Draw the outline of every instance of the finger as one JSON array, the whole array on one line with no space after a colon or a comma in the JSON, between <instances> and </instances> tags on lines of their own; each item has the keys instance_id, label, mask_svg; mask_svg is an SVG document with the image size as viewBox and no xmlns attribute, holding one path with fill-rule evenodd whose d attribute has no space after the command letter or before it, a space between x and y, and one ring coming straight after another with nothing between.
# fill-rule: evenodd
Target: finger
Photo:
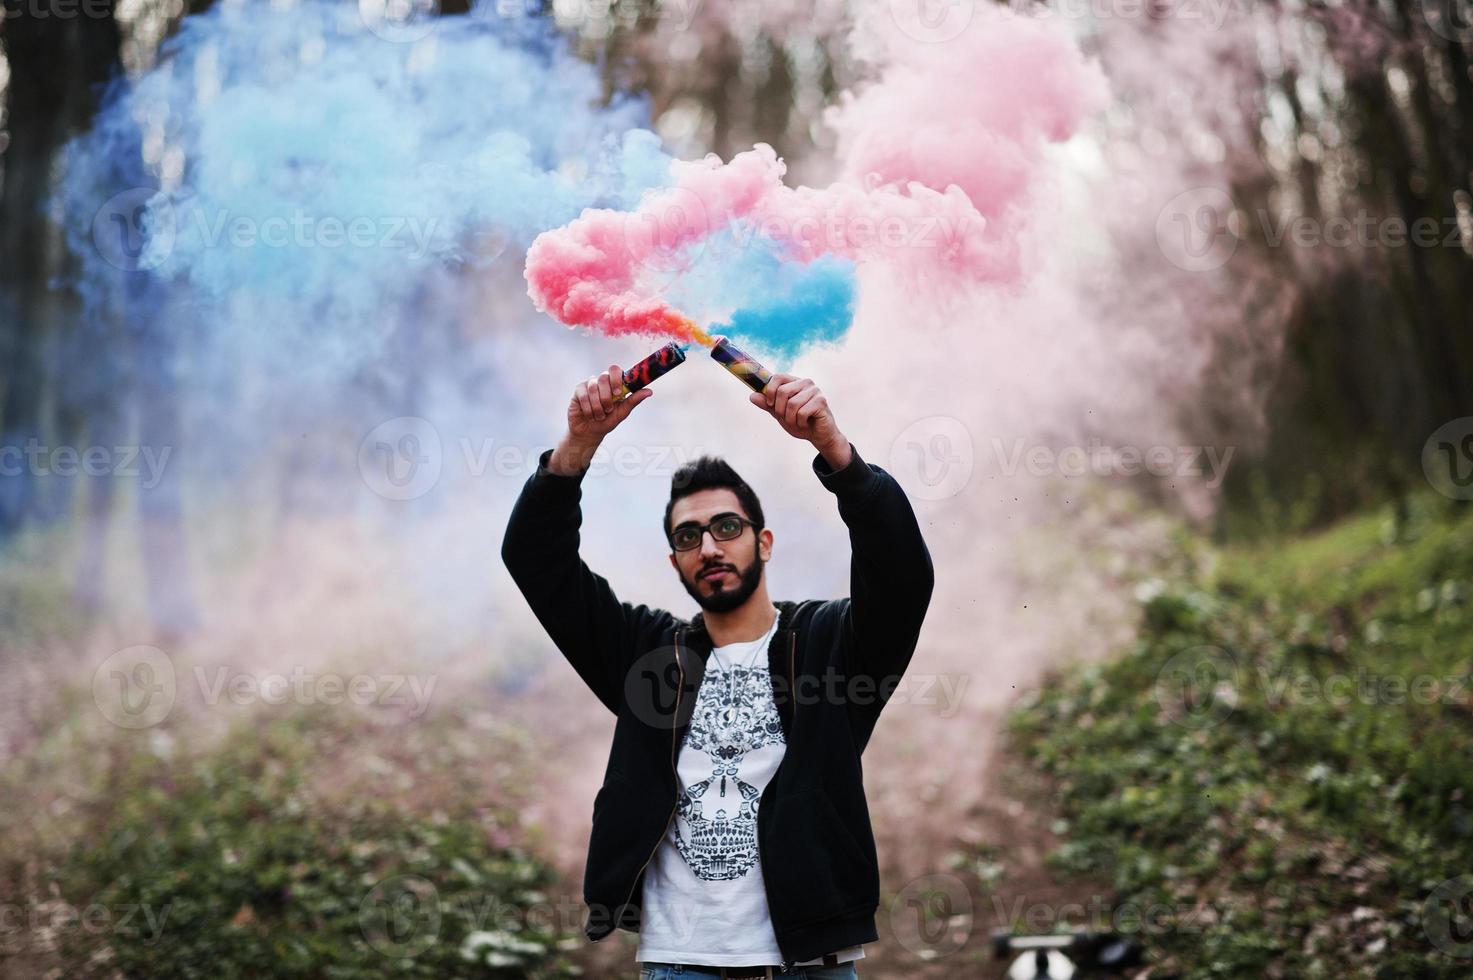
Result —
<instances>
[{"instance_id":1,"label":"finger","mask_svg":"<svg viewBox=\"0 0 1473 980\"><path fill-rule=\"evenodd\" d=\"M785 417L787 404L794 395L805 387L813 383L807 379L798 379L794 378L780 386L777 390L774 406L775 413L780 417Z\"/></svg>"},{"instance_id":2,"label":"finger","mask_svg":"<svg viewBox=\"0 0 1473 980\"><path fill-rule=\"evenodd\" d=\"M601 402L598 395L596 377L590 377L584 384L592 420L602 421L604 417Z\"/></svg>"},{"instance_id":3,"label":"finger","mask_svg":"<svg viewBox=\"0 0 1473 980\"><path fill-rule=\"evenodd\" d=\"M634 392L616 403L615 411L620 419L624 418L632 411L634 406L652 395L653 391L647 387Z\"/></svg>"},{"instance_id":4,"label":"finger","mask_svg":"<svg viewBox=\"0 0 1473 980\"><path fill-rule=\"evenodd\" d=\"M826 404L822 398L816 398L806 403L798 410L796 425L800 428L810 426L815 418L820 416L826 408Z\"/></svg>"},{"instance_id":5,"label":"finger","mask_svg":"<svg viewBox=\"0 0 1473 980\"><path fill-rule=\"evenodd\" d=\"M763 390L763 394L768 405L773 405L778 388L783 384L794 379L794 375L783 373L775 373L771 378Z\"/></svg>"},{"instance_id":6,"label":"finger","mask_svg":"<svg viewBox=\"0 0 1473 980\"><path fill-rule=\"evenodd\" d=\"M586 420L593 418L593 411L587 388L587 381L581 382L575 389L574 396L579 405L582 417Z\"/></svg>"},{"instance_id":7,"label":"finger","mask_svg":"<svg viewBox=\"0 0 1473 980\"><path fill-rule=\"evenodd\" d=\"M598 376L596 386L599 404L605 415L611 413L613 408L613 384L608 372Z\"/></svg>"},{"instance_id":8,"label":"finger","mask_svg":"<svg viewBox=\"0 0 1473 980\"><path fill-rule=\"evenodd\" d=\"M776 388L771 403L776 416L782 419L787 400L791 395L797 379L792 379L783 383Z\"/></svg>"},{"instance_id":9,"label":"finger","mask_svg":"<svg viewBox=\"0 0 1473 980\"><path fill-rule=\"evenodd\" d=\"M749 397L749 401L766 412L770 411L769 406L764 393L760 392L752 392Z\"/></svg>"},{"instance_id":10,"label":"finger","mask_svg":"<svg viewBox=\"0 0 1473 980\"><path fill-rule=\"evenodd\" d=\"M802 407L813 397L812 393L815 389L809 388L795 394L789 398L785 408L783 417L789 426L796 427L799 423L798 414Z\"/></svg>"},{"instance_id":11,"label":"finger","mask_svg":"<svg viewBox=\"0 0 1473 980\"><path fill-rule=\"evenodd\" d=\"M799 424L799 414L802 408L819 396L819 391L816 386L810 386L792 395L787 402L784 415L789 424L795 426Z\"/></svg>"},{"instance_id":12,"label":"finger","mask_svg":"<svg viewBox=\"0 0 1473 980\"><path fill-rule=\"evenodd\" d=\"M611 364L608 370L607 375L609 383L610 395L610 406L614 405L614 401L618 394L619 390L623 385L623 372L617 364Z\"/></svg>"}]
</instances>

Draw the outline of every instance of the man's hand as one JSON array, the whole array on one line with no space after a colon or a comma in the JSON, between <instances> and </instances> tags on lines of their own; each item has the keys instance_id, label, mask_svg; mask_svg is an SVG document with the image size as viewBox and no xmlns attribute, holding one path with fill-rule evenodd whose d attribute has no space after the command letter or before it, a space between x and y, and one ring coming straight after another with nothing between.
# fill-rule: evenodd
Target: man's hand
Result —
<instances>
[{"instance_id":1,"label":"man's hand","mask_svg":"<svg viewBox=\"0 0 1473 980\"><path fill-rule=\"evenodd\" d=\"M619 425L632 411L634 407L654 393L648 388L639 390L615 403L612 394L623 385L623 372L617 364L611 364L607 371L584 380L575 387L567 412L567 431L549 459L548 469L561 475L575 475L588 467L592 456L606 435Z\"/></svg>"},{"instance_id":2,"label":"man's hand","mask_svg":"<svg viewBox=\"0 0 1473 980\"><path fill-rule=\"evenodd\" d=\"M849 441L839 430L824 395L812 380L783 373L774 374L762 392L751 394L749 400L775 418L789 435L808 441L821 453L832 468L841 469L848 464L850 457Z\"/></svg>"}]
</instances>

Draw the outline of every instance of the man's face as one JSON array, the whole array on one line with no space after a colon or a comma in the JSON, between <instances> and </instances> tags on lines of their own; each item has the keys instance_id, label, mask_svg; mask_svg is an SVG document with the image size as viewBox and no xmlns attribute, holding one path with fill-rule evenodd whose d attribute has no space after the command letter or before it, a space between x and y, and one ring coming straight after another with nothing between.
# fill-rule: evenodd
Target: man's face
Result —
<instances>
[{"instance_id":1,"label":"man's face","mask_svg":"<svg viewBox=\"0 0 1473 980\"><path fill-rule=\"evenodd\" d=\"M700 546L686 551L672 551L670 558L687 592L703 609L713 612L726 612L738 608L747 601L762 581L765 561L770 558L773 536L770 529L763 529L759 536L750 525L744 525L740 536L728 541L717 541L708 529L702 536ZM750 520L733 491L723 488L714 488L693 493L676 501L670 517L671 530L688 523L706 524L720 515L734 514Z\"/></svg>"}]
</instances>

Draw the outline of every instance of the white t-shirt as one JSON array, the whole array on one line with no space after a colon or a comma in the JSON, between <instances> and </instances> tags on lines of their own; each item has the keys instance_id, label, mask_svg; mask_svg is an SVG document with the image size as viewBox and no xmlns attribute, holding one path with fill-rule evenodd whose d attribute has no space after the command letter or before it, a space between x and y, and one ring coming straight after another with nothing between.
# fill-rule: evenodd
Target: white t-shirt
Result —
<instances>
[{"instance_id":1,"label":"white t-shirt","mask_svg":"<svg viewBox=\"0 0 1473 980\"><path fill-rule=\"evenodd\" d=\"M691 721L677 759L680 794L677 812L645 872L638 962L676 962L723 966L780 964L783 960L770 919L758 849L756 812L761 794L784 756L786 743L772 693L767 650L777 627L777 620L761 639L716 647L708 658ZM860 945L835 951L840 963L864 957ZM800 962L800 966L822 964L822 957Z\"/></svg>"}]
</instances>

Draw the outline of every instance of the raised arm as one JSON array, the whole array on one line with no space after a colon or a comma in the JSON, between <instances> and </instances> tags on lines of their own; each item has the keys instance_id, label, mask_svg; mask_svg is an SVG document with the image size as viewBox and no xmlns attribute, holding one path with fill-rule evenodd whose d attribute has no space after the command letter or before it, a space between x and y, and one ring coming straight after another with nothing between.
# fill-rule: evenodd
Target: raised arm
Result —
<instances>
[{"instance_id":1,"label":"raised arm","mask_svg":"<svg viewBox=\"0 0 1473 980\"><path fill-rule=\"evenodd\" d=\"M616 364L608 371L578 384L568 407L568 428L556 447L544 452L513 508L501 547L502 560L538 619L564 657L604 705L616 714L624 696L625 678L637 654L674 618L669 612L620 601L605 578L591 571L579 556L581 517L581 484L592 457L604 437L652 393L647 387L615 404L611 395L623 373Z\"/></svg>"},{"instance_id":2,"label":"raised arm","mask_svg":"<svg viewBox=\"0 0 1473 980\"><path fill-rule=\"evenodd\" d=\"M862 741L866 740L885 701L890 696L913 655L934 586L934 568L913 509L898 482L882 468L864 460L838 428L824 395L811 380L777 373L763 392L750 395L751 402L774 416L789 434L809 441L818 452L813 461L814 473L836 495L840 515L849 528L851 545L851 596L837 602L842 611L846 673L873 679L875 696L860 704L857 695L851 712Z\"/></svg>"},{"instance_id":3,"label":"raised arm","mask_svg":"<svg viewBox=\"0 0 1473 980\"><path fill-rule=\"evenodd\" d=\"M851 446L851 461L836 471L822 454L814 457L813 467L821 482L837 496L839 513L849 530L851 546L851 594L845 609L846 650L850 651L849 673L874 677L877 693L874 716L898 683L914 652L934 586L934 566L913 510L901 486L887 471L864 460Z\"/></svg>"}]
</instances>

